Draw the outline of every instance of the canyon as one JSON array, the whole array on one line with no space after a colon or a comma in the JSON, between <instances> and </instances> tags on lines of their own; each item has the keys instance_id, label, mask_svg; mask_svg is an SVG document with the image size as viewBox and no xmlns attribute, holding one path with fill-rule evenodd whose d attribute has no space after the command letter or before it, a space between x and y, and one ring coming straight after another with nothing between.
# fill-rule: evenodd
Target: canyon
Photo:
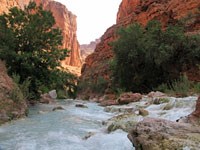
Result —
<instances>
[{"instance_id":1,"label":"canyon","mask_svg":"<svg viewBox=\"0 0 200 150\"><path fill-rule=\"evenodd\" d=\"M116 31L121 27L125 27L135 22L137 22L143 25L146 25L148 21L153 20L159 20L162 24L163 28L170 24L174 24L179 20L183 18L187 18L189 14L193 16L191 21L187 25L188 34L200 32L200 17L198 14L200 6L200 1L198 0L139 0L122 0L122 1L119 7L117 15L116 24L107 29L107 31L103 34L101 38L101 42L97 45L95 51L90 55L86 58L85 63L82 68L81 81L88 82L96 83L99 77L103 77L105 80L110 81L111 79L111 72L109 64L113 57L112 47L110 45L113 41L117 39ZM200 70L195 71L191 69L192 70L187 70L189 79L196 81L200 81ZM85 91L88 93L89 89Z\"/></svg>"},{"instance_id":2,"label":"canyon","mask_svg":"<svg viewBox=\"0 0 200 150\"><path fill-rule=\"evenodd\" d=\"M95 41L92 41L88 44L84 44L80 45L80 50L82 61L84 62L87 56L93 53L96 47L96 46L100 41L100 39L96 39Z\"/></svg>"},{"instance_id":3,"label":"canyon","mask_svg":"<svg viewBox=\"0 0 200 150\"><path fill-rule=\"evenodd\" d=\"M80 67L82 63L81 61L80 50L80 46L77 39L77 35L76 33L77 29L76 16L71 12L62 4L58 2L49 0L34 0L38 5L41 4L45 10L49 10L52 12L56 22L55 27L57 27L61 29L62 30L63 38L63 43L62 48L66 48L66 49L70 50L70 56L61 62L62 66L66 68L67 66L71 66ZM0 0L1 5L0 8L0 14L4 12L8 12L8 10L12 7L16 6L23 9L25 5L26 5L31 1L29 0L15 0L9 1L11 0Z\"/></svg>"}]
</instances>

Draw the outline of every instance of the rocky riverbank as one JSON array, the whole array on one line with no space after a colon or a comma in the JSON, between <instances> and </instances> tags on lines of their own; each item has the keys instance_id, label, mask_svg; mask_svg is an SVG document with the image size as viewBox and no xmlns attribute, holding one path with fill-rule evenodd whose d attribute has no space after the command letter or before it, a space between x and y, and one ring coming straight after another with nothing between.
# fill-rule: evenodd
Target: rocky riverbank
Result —
<instances>
[{"instance_id":1,"label":"rocky riverbank","mask_svg":"<svg viewBox=\"0 0 200 150\"><path fill-rule=\"evenodd\" d=\"M105 106L104 111L118 114L102 124L107 125L107 131L110 133L116 130L120 129L126 132L129 132L128 137L132 143L136 150L164 150L168 149L172 150L183 149L192 149L196 150L200 149L200 97L195 96L182 98L169 97L163 93L157 92L152 92L147 95L141 95L137 93L125 93L121 95L118 99L106 101L101 99L99 104ZM119 103L120 101L126 103Z\"/></svg>"},{"instance_id":2,"label":"rocky riverbank","mask_svg":"<svg viewBox=\"0 0 200 150\"><path fill-rule=\"evenodd\" d=\"M21 92L17 86L13 81L7 74L7 71L5 65L1 60L0 63L0 102L0 124L4 123L8 121L22 117L26 115L27 111L27 105L25 100L20 98L20 92Z\"/></svg>"}]
</instances>

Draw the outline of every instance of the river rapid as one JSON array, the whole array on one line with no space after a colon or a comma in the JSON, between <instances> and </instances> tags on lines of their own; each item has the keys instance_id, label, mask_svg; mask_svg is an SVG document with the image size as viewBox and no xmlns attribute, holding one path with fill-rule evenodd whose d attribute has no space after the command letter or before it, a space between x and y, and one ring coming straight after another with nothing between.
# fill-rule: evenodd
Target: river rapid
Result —
<instances>
[{"instance_id":1,"label":"river rapid","mask_svg":"<svg viewBox=\"0 0 200 150\"><path fill-rule=\"evenodd\" d=\"M20 119L0 126L0 150L133 150L132 144L127 137L127 133L121 130L117 130L108 134L106 130L106 125L102 125L102 123L115 116L120 114L122 112L108 112L104 111L105 108L100 106L96 103L77 100L63 100L61 101L57 101L56 104L39 104L35 106L30 108L29 116L26 118ZM195 108L196 97L189 97L185 98L168 98L171 100L167 103L156 105L149 105L145 108L149 113L148 117L153 117L166 119L174 121L179 118L187 115L191 113ZM110 106L114 108L119 107L123 108L130 107L135 108L135 106L139 107L143 107L147 103L148 99L143 98L142 102L132 103L128 105L120 106ZM57 106L60 106L64 108L64 110L59 110L53 111L51 110ZM89 108L85 108L75 107L76 104L83 104ZM171 105L171 108L166 110L162 109L167 105ZM138 122L144 118L140 116L139 117Z\"/></svg>"}]
</instances>

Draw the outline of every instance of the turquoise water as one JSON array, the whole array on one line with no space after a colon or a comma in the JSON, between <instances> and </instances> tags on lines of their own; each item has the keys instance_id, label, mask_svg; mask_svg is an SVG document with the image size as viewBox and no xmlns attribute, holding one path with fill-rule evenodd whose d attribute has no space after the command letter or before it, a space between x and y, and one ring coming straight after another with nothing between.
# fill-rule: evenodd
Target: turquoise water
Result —
<instances>
[{"instance_id":1,"label":"turquoise water","mask_svg":"<svg viewBox=\"0 0 200 150\"><path fill-rule=\"evenodd\" d=\"M133 148L127 137L127 133L119 130L108 135L105 131L105 126L102 125L102 121L104 121L112 117L113 114L104 112L103 108L94 103L87 103L80 101L66 100L53 105L46 105L42 104L35 106L30 109L30 115L26 118L11 122L0 127L0 150L132 150ZM80 103L84 103L89 108L78 108L74 105ZM66 110L51 111L56 106L61 106ZM94 135L86 140L84 138L90 132Z\"/></svg>"}]
</instances>

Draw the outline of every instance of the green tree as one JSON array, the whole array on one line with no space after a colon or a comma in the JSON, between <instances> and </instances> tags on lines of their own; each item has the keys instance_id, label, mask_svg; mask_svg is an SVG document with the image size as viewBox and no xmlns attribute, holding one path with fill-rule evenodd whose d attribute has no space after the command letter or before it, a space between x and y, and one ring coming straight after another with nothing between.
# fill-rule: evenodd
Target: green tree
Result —
<instances>
[{"instance_id":1,"label":"green tree","mask_svg":"<svg viewBox=\"0 0 200 150\"><path fill-rule=\"evenodd\" d=\"M64 59L68 54L69 51L61 48L63 36L61 30L55 27L54 28L55 22L54 17L50 11L43 10L42 6L37 6L35 2L31 2L23 10L16 7L10 9L8 14L3 13L0 17L0 59L5 60L8 68L9 74L15 73L20 75L20 81L23 82L29 77L31 81L30 88L34 95L34 98L39 95L39 86L43 85L48 88L52 88L52 85L56 82L55 78L59 72L63 72L57 68L61 68L60 61ZM68 75L67 73L64 74Z\"/></svg>"},{"instance_id":2,"label":"green tree","mask_svg":"<svg viewBox=\"0 0 200 150\"><path fill-rule=\"evenodd\" d=\"M136 23L131 25L126 28L122 28L118 31L119 39L112 43L113 49L115 56L113 65L113 76L115 85L128 91L147 92L152 90L162 83L172 84L173 81L179 78L182 70L187 67L192 65L194 66L199 64L200 56L200 36L196 35L186 36L182 27L178 26L170 26L163 30L162 31L161 24L157 21L150 21L145 28Z\"/></svg>"}]
</instances>

